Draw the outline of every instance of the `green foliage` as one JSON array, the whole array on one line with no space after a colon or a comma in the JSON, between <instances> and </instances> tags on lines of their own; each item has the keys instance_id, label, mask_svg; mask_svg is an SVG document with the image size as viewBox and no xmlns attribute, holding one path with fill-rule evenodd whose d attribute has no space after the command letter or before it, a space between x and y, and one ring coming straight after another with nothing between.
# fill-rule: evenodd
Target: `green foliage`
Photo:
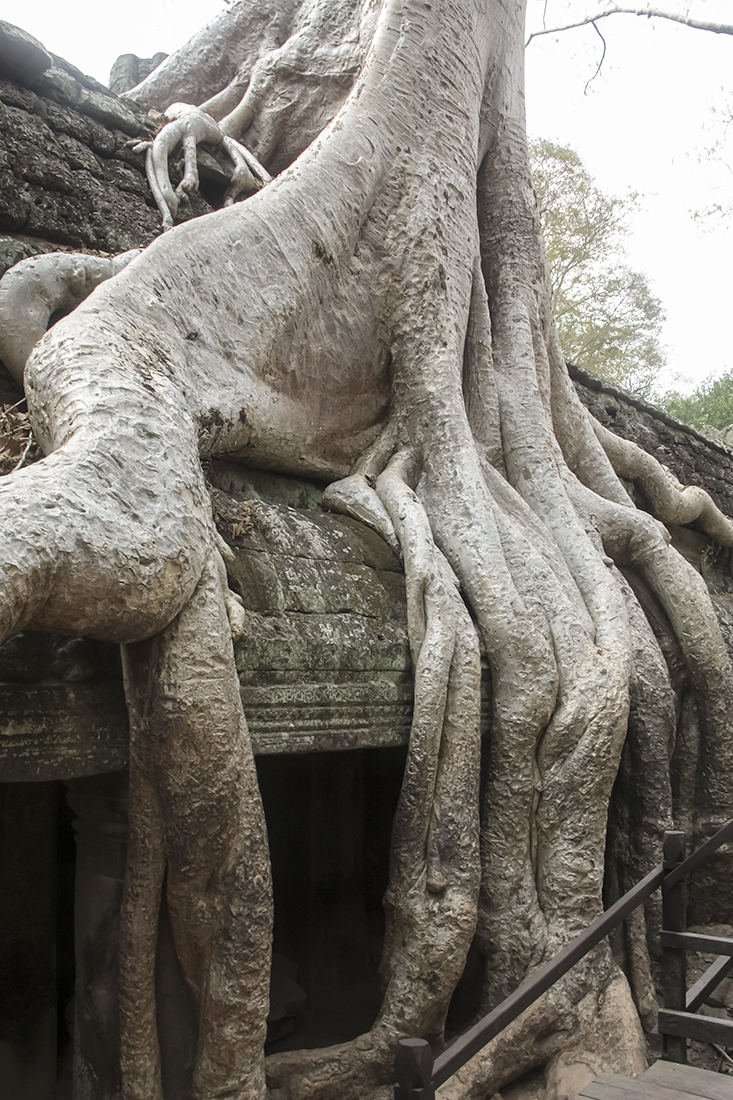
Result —
<instances>
[{"instance_id":1,"label":"green foliage","mask_svg":"<svg viewBox=\"0 0 733 1100\"><path fill-rule=\"evenodd\" d=\"M636 204L636 194L624 199L602 193L573 149L544 140L532 141L530 148L534 184L539 204L553 296L554 311L564 355L569 360L598 375L623 386L636 395L649 399L654 396L656 379L665 362L665 353L659 339L665 317L661 302L652 293L645 274L630 269L624 262L624 237L627 233L626 218Z\"/></svg>"},{"instance_id":2,"label":"green foliage","mask_svg":"<svg viewBox=\"0 0 733 1100\"><path fill-rule=\"evenodd\" d=\"M717 378L711 376L704 381L689 395L683 395L676 391L667 392L659 401L662 408L679 419L699 429L707 426L722 429L733 423L733 367Z\"/></svg>"}]
</instances>

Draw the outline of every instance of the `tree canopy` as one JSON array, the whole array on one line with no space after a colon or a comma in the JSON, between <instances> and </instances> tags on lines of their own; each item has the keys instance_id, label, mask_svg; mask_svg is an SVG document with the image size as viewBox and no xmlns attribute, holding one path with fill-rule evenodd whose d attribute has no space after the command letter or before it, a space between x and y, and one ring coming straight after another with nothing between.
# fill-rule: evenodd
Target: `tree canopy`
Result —
<instances>
[{"instance_id":1,"label":"tree canopy","mask_svg":"<svg viewBox=\"0 0 733 1100\"><path fill-rule=\"evenodd\" d=\"M628 218L636 207L637 195L631 194L625 198L605 194L594 181L578 154L571 148L540 139L530 142L532 174L540 213L551 282L555 318L563 351L570 361L629 390L637 396L649 399L656 393L658 375L667 360L659 337L665 316L661 302L652 292L646 276L624 263L624 240L628 230Z\"/></svg>"},{"instance_id":2,"label":"tree canopy","mask_svg":"<svg viewBox=\"0 0 733 1100\"><path fill-rule=\"evenodd\" d=\"M733 424L733 367L716 376L712 374L697 386L691 393L685 394L677 390L666 391L659 399L660 406L679 419L700 429L710 427L721 430Z\"/></svg>"}]
</instances>

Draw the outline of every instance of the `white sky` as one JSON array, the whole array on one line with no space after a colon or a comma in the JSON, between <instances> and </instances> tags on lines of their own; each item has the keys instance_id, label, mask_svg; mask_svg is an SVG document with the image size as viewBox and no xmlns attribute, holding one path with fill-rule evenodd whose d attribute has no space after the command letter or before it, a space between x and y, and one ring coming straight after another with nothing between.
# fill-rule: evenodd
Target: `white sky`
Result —
<instances>
[{"instance_id":1,"label":"white sky","mask_svg":"<svg viewBox=\"0 0 733 1100\"><path fill-rule=\"evenodd\" d=\"M645 196L628 245L631 265L646 272L669 317L663 337L669 349L669 385L677 373L694 382L733 366L730 307L732 281L733 221L693 221L692 212L722 201L733 206L733 171L723 164L705 159L704 150L723 134L718 113L733 102L733 38L684 28L660 21L616 15L599 23L608 47L601 74L585 89L600 57L601 41L591 27L533 40L527 51L527 104L529 133L575 147L602 188L620 195L631 189ZM144 56L174 49L225 8L224 0L126 0L121 5L97 0L0 0L0 17L25 28L55 52L105 83L114 58L125 51ZM529 0L530 27L557 26L609 6L602 0ZM660 0L657 6L714 21L733 22L733 2L722 0ZM733 125L729 141L733 169Z\"/></svg>"},{"instance_id":2,"label":"white sky","mask_svg":"<svg viewBox=\"0 0 733 1100\"><path fill-rule=\"evenodd\" d=\"M141 57L150 57L159 51L169 53L181 45L197 30L225 9L224 0L0 0L0 18L24 28L37 38L51 51L71 62L84 72L107 84L112 64L121 53L133 53Z\"/></svg>"},{"instance_id":3,"label":"white sky","mask_svg":"<svg viewBox=\"0 0 733 1100\"><path fill-rule=\"evenodd\" d=\"M631 189L643 193L642 212L635 222L629 252L633 266L646 272L668 315L663 339L669 348L670 374L679 373L697 381L733 366L731 315L733 221L707 220L696 226L691 213L720 201L733 207L733 174L723 163L711 163L703 153L723 131L712 110L733 102L733 37L703 32L660 21L615 14L599 24L608 46L601 73L583 93L602 53L602 44L592 26L532 40L527 50L527 104L529 133L575 147L602 188L620 195ZM688 3L660 0L654 6L712 21L733 22L733 4L728 0L692 0ZM609 6L597 0L547 0L546 27L560 26ZM545 0L529 0L531 26L541 26ZM729 144L733 167L733 126Z\"/></svg>"}]
</instances>

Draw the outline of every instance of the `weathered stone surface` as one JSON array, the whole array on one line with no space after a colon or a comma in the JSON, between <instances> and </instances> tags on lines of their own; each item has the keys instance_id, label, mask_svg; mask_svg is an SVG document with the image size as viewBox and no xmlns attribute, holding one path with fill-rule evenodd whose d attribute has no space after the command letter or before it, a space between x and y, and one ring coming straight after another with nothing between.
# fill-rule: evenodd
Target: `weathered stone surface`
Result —
<instances>
[{"instance_id":1,"label":"weathered stone surface","mask_svg":"<svg viewBox=\"0 0 733 1100\"><path fill-rule=\"evenodd\" d=\"M27 32L12 24L0 20L0 75L24 82L35 78L53 65L53 58L40 42Z\"/></svg>"},{"instance_id":2,"label":"weathered stone surface","mask_svg":"<svg viewBox=\"0 0 733 1100\"><path fill-rule=\"evenodd\" d=\"M43 97L71 107L77 107L81 96L82 86L72 75L60 68L53 67L43 72L31 82L34 89Z\"/></svg>"},{"instance_id":3,"label":"weathered stone surface","mask_svg":"<svg viewBox=\"0 0 733 1100\"><path fill-rule=\"evenodd\" d=\"M53 60L53 65L56 69L60 69L68 73L85 88L102 93L106 95L110 95L110 90L108 87L87 74L86 75L69 61L51 52L51 56Z\"/></svg>"},{"instance_id":4,"label":"weathered stone surface","mask_svg":"<svg viewBox=\"0 0 733 1100\"><path fill-rule=\"evenodd\" d=\"M58 56L50 54L37 42L43 60L25 70L2 68L3 40L0 34L0 233L43 241L42 252L50 246L115 253L146 245L161 232L161 221L146 179L143 152L133 152L133 146L154 136L160 117L151 117L135 101L123 99ZM223 149L199 150L200 190L183 197L176 221L199 217L222 205L234 167ZM159 53L150 59L132 59L142 78L166 56ZM183 165L181 157L170 167L174 187L182 177ZM13 263L0 252L0 276ZM26 250L17 259L33 254Z\"/></svg>"},{"instance_id":5,"label":"weathered stone surface","mask_svg":"<svg viewBox=\"0 0 733 1100\"><path fill-rule=\"evenodd\" d=\"M412 712L412 678L400 683L391 683L380 675L372 681L346 677L342 683L302 683L294 685L273 684L242 688L243 704L256 754L295 753L404 745L408 741Z\"/></svg>"},{"instance_id":6,"label":"weathered stone surface","mask_svg":"<svg viewBox=\"0 0 733 1100\"><path fill-rule=\"evenodd\" d=\"M101 685L46 684L29 686L0 684L0 709L4 717L0 734L0 782L33 781L70 778L119 770L128 766L128 723L121 682Z\"/></svg>"},{"instance_id":7,"label":"weathered stone surface","mask_svg":"<svg viewBox=\"0 0 733 1100\"><path fill-rule=\"evenodd\" d=\"M92 119L5 82L0 82L0 229L36 237L65 245L115 252L148 243L159 233L159 218L145 180L142 156L133 157L128 149L124 159L118 156L128 141L127 134L107 129Z\"/></svg>"},{"instance_id":8,"label":"weathered stone surface","mask_svg":"<svg viewBox=\"0 0 733 1100\"><path fill-rule=\"evenodd\" d=\"M44 62L22 74L0 72L0 185L0 232L44 241L43 252L49 245L116 253L147 244L161 232L160 219L145 176L144 154L132 151L135 143L153 135L156 126L136 104L123 100L67 63L43 51ZM223 191L227 178L227 167L211 157L203 176ZM207 200L197 193L182 207L182 217L196 217L212 209ZM26 246L17 259L33 254ZM11 252L2 270L10 266Z\"/></svg>"},{"instance_id":9,"label":"weathered stone surface","mask_svg":"<svg viewBox=\"0 0 733 1100\"><path fill-rule=\"evenodd\" d=\"M143 115L115 96L88 89L62 68L52 68L30 89L0 79L0 231L43 240L57 246L89 249L115 253L146 245L161 232L160 218L145 176L143 153L132 151L136 141L152 134ZM232 167L220 153L204 155L201 174L203 194L195 192L182 203L179 220L200 216L221 203ZM171 173L175 184L180 177L180 166Z\"/></svg>"},{"instance_id":10,"label":"weathered stone surface","mask_svg":"<svg viewBox=\"0 0 733 1100\"><path fill-rule=\"evenodd\" d=\"M44 251L43 247L37 244L12 237L0 233L0 278L11 267L22 260L38 254Z\"/></svg>"},{"instance_id":11,"label":"weathered stone surface","mask_svg":"<svg viewBox=\"0 0 733 1100\"><path fill-rule=\"evenodd\" d=\"M229 566L231 586L241 593L246 607L246 635L235 649L244 705L256 753L302 752L404 744L408 738L413 705L403 577L399 560L375 533L354 521L318 511L319 486L267 474L255 474L224 465L220 480L235 494L213 491L219 529L233 548L235 559ZM81 776L123 769L127 762L127 718L112 649L78 639L65 639L42 635L21 635L0 646L0 705L5 718L0 734L0 781ZM311 505L306 509L264 502L258 494L267 488L280 499Z\"/></svg>"},{"instance_id":12,"label":"weathered stone surface","mask_svg":"<svg viewBox=\"0 0 733 1100\"><path fill-rule=\"evenodd\" d=\"M117 95L121 95L134 87L142 81L168 57L167 53L159 52L152 57L143 59L133 54L128 53L119 56L113 64L110 72L109 89Z\"/></svg>"},{"instance_id":13,"label":"weathered stone surface","mask_svg":"<svg viewBox=\"0 0 733 1100\"><path fill-rule=\"evenodd\" d=\"M39 75L32 83L32 87L38 94L59 104L77 110L82 114L95 118L110 129L119 129L131 136L139 136L145 129L145 116L105 89L101 90L87 88L64 68L52 67Z\"/></svg>"},{"instance_id":14,"label":"weathered stone surface","mask_svg":"<svg viewBox=\"0 0 733 1100\"><path fill-rule=\"evenodd\" d=\"M352 520L320 512L313 506L319 490L315 485L225 465L212 473L214 482L226 485L230 492L214 491L214 504L219 530L235 551L235 560L227 565L232 588L240 594L247 609L245 638L235 648L246 713L257 753L296 752L406 743L412 711L412 689L406 627L404 581L400 562L377 534ZM263 503L260 493L263 489L279 496L283 503ZM287 498L311 506L303 510L284 502Z\"/></svg>"}]
</instances>

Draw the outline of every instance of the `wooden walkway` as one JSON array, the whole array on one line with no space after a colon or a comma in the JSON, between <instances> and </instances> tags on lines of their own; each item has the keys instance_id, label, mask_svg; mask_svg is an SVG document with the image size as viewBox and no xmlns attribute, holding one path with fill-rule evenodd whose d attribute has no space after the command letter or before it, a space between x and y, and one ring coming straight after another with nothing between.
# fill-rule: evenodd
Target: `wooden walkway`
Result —
<instances>
[{"instance_id":1,"label":"wooden walkway","mask_svg":"<svg viewBox=\"0 0 733 1100\"><path fill-rule=\"evenodd\" d=\"M733 1100L733 1077L711 1072L680 1064L659 1060L639 1078L629 1078L613 1074L602 1074L582 1091L578 1099L593 1100Z\"/></svg>"}]
</instances>

